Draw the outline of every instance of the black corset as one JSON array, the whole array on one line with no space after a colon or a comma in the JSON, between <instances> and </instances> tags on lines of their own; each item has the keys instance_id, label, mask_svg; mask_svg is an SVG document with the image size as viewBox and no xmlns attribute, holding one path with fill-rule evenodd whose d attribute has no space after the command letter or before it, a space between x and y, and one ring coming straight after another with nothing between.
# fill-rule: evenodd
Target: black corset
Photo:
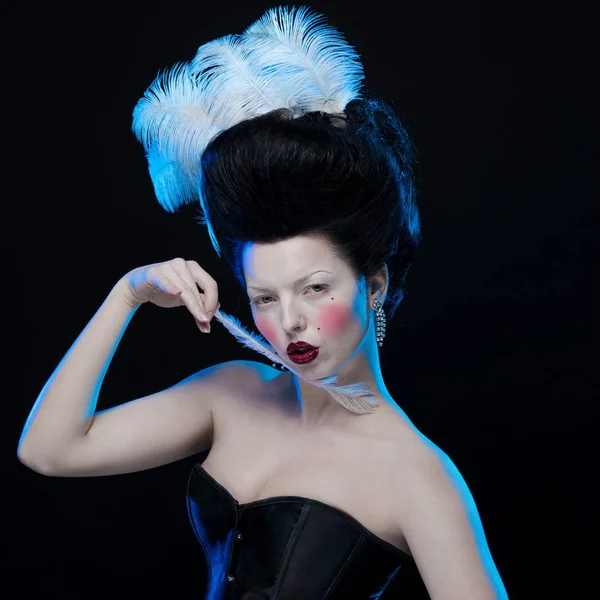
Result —
<instances>
[{"instance_id":1,"label":"black corset","mask_svg":"<svg viewBox=\"0 0 600 600\"><path fill-rule=\"evenodd\" d=\"M207 561L207 588L204 600L377 600L385 589L393 587L396 600L419 598L427 598L413 558L371 532L349 514L319 501L297 496L279 496L241 504L197 463L190 474L187 493L188 512L194 531L204 550Z\"/></svg>"}]
</instances>

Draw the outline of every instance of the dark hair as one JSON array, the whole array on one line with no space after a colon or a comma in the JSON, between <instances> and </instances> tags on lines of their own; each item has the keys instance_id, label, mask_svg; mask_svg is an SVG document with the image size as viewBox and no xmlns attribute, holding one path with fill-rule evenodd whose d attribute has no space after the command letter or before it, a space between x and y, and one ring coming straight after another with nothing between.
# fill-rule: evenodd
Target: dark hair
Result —
<instances>
[{"instance_id":1,"label":"dark hair","mask_svg":"<svg viewBox=\"0 0 600 600\"><path fill-rule=\"evenodd\" d=\"M404 294L405 278L420 238L420 223L414 181L415 153L413 145L404 127L386 103L371 98L351 101L345 108L346 119L335 118L325 113L315 112L296 117L289 109L277 110L239 123L215 137L203 152L201 192L211 233L240 284L245 288L242 260L242 251L246 242L271 243L301 234L321 234L330 240L341 257L346 259L357 276L371 277L385 262L388 266L389 282L385 303L386 312L391 319Z\"/></svg>"}]
</instances>

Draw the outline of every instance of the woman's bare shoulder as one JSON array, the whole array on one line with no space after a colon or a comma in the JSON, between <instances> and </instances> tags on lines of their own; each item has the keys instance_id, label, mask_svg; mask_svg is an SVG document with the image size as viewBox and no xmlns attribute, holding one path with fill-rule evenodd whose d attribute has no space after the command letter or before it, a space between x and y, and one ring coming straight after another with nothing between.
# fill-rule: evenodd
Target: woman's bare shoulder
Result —
<instances>
[{"instance_id":1,"label":"woman's bare shoulder","mask_svg":"<svg viewBox=\"0 0 600 600\"><path fill-rule=\"evenodd\" d=\"M232 385L232 391L239 391L239 383L245 383L260 386L266 388L269 383L278 377L281 373L267 364L251 360L241 360L233 360L215 365L221 369L226 375L227 379Z\"/></svg>"},{"instance_id":2,"label":"woman's bare shoulder","mask_svg":"<svg viewBox=\"0 0 600 600\"><path fill-rule=\"evenodd\" d=\"M215 413L220 411L222 415L231 410L238 411L245 406L249 408L259 403L263 404L265 399L272 395L273 386L277 385L275 380L283 374L265 363L249 360L234 360L216 365L221 372L221 379L222 385L226 392L223 397L225 401L220 403L216 408Z\"/></svg>"}]
</instances>

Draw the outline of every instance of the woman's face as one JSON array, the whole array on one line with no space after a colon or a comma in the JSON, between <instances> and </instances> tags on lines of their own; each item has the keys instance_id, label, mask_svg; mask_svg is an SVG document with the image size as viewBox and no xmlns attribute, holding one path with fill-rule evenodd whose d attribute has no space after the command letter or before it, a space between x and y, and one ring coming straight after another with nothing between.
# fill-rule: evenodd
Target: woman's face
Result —
<instances>
[{"instance_id":1,"label":"woman's face","mask_svg":"<svg viewBox=\"0 0 600 600\"><path fill-rule=\"evenodd\" d=\"M363 338L367 327L369 314L365 289L359 283L347 262L337 256L331 243L322 236L301 235L279 242L266 244L250 243L244 248L243 261L247 290L256 327L287 364L297 369L310 379L324 377L344 363L353 353ZM292 362L287 353L288 343L303 341L319 348L318 357L311 362L303 365Z\"/></svg>"}]
</instances>

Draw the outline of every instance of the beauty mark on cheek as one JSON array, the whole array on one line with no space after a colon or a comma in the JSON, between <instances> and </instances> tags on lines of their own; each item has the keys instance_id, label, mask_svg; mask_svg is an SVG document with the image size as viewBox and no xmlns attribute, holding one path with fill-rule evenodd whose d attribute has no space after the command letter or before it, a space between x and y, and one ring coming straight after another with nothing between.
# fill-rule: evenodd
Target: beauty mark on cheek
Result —
<instances>
[{"instance_id":1,"label":"beauty mark on cheek","mask_svg":"<svg viewBox=\"0 0 600 600\"><path fill-rule=\"evenodd\" d=\"M352 309L350 306L340 303L336 303L322 309L318 316L318 321L326 335L337 335L343 330L351 319Z\"/></svg>"}]
</instances>

